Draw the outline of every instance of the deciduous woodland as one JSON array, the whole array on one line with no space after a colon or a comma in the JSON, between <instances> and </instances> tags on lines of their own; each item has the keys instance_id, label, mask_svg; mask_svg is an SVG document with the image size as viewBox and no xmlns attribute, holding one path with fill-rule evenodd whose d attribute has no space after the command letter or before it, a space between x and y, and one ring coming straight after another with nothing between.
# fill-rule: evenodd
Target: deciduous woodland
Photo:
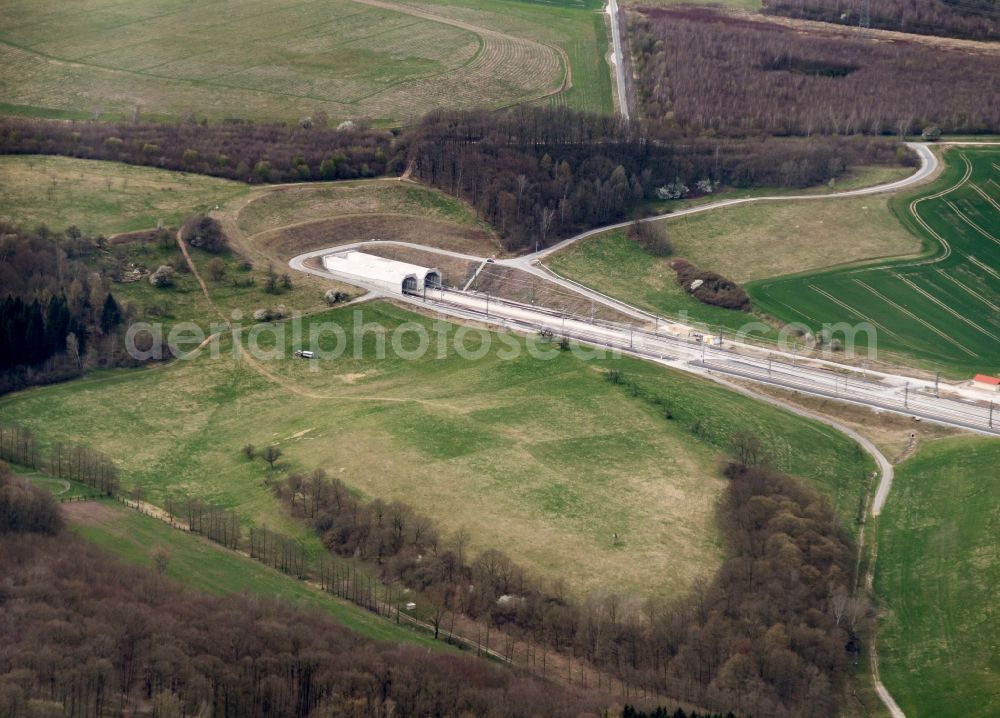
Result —
<instances>
[{"instance_id":1,"label":"deciduous woodland","mask_svg":"<svg viewBox=\"0 0 1000 718\"><path fill-rule=\"evenodd\" d=\"M35 715L95 716L133 714L160 716L322 716L329 718L368 716L563 716L598 715L603 707L599 698L580 698L554 685L474 658L381 643L354 635L326 615L244 596L209 597L188 591L149 570L123 566L62 529L62 519L51 495L10 474L5 464L0 467L0 717ZM628 708L627 716L649 715ZM652 716L671 715L659 708ZM680 709L673 718L688 718Z\"/></svg>"},{"instance_id":2,"label":"deciduous woodland","mask_svg":"<svg viewBox=\"0 0 1000 718\"><path fill-rule=\"evenodd\" d=\"M632 49L637 58L641 102L647 116L668 120L692 135L712 132L738 136L766 133L775 135L850 134L906 134L933 125L952 133L979 133L1000 131L1000 53L963 51L915 42L866 40L850 30L804 31L761 21L750 20L703 8L680 7L648 10L631 16Z\"/></svg>"},{"instance_id":3,"label":"deciduous woodland","mask_svg":"<svg viewBox=\"0 0 1000 718\"><path fill-rule=\"evenodd\" d=\"M827 181L859 163L891 163L908 157L896 142L866 138L814 138L807 141L758 138L741 142L723 139L682 137L669 128L638 123L625 126L614 119L545 109L527 109L500 115L488 113L442 113L428 116L407 131L407 156L414 160L414 177L468 201L484 219L497 228L510 250L517 250L538 242L542 247L554 239L629 216L643 200L655 198L660 187L678 181L693 187L705 179L721 185L746 187L778 185L800 187Z\"/></svg>"},{"instance_id":4,"label":"deciduous woodland","mask_svg":"<svg viewBox=\"0 0 1000 718\"><path fill-rule=\"evenodd\" d=\"M673 127L636 123L626 126L615 118L584 114L558 108L520 108L506 112L434 113L394 134L381 130L334 130L264 125L120 125L9 119L0 124L0 154L55 154L126 162L227 177L249 182L283 182L356 178L411 169L413 177L470 202L482 218L497 228L510 250L525 248L629 216L642 201L656 197L659 187L675 181L694 187L701 181L744 187L784 185L802 187L833 179L857 163L892 163L908 158L896 142L866 138L811 138L807 141L758 138L741 142L712 138L686 138Z\"/></svg>"},{"instance_id":5,"label":"deciduous woodland","mask_svg":"<svg viewBox=\"0 0 1000 718\"><path fill-rule=\"evenodd\" d=\"M983 40L1000 40L1000 14L996 0L880 0L870 4L869 17L871 27L903 32ZM770 14L856 26L860 24L862 17L862 0L763 0L763 12Z\"/></svg>"},{"instance_id":6,"label":"deciduous woodland","mask_svg":"<svg viewBox=\"0 0 1000 718\"><path fill-rule=\"evenodd\" d=\"M256 124L249 122L224 122L212 125L193 123L134 123L69 122L5 118L0 125L0 154L49 154L123 162L252 182L288 182L348 179L381 175L387 171L387 160L393 136L390 132L361 127L339 130L316 126L306 128L281 124Z\"/></svg>"},{"instance_id":7,"label":"deciduous woodland","mask_svg":"<svg viewBox=\"0 0 1000 718\"><path fill-rule=\"evenodd\" d=\"M7 474L3 465L0 494L0 716L56 714L82 717L139 712L156 715L273 716L441 715L522 716L537 714L571 717L594 707L556 688L476 659L382 644L356 636L325 615L246 597L211 598L188 592L149 571L122 566L70 534L50 536L60 528L58 510L48 495Z\"/></svg>"}]
</instances>

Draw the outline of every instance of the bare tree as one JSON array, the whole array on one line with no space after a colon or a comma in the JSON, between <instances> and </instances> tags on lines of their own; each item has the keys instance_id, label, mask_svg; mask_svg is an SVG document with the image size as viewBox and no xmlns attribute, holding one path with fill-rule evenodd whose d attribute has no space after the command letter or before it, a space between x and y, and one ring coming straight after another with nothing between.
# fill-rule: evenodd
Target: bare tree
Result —
<instances>
[{"instance_id":1,"label":"bare tree","mask_svg":"<svg viewBox=\"0 0 1000 718\"><path fill-rule=\"evenodd\" d=\"M168 567L171 556L170 552L162 546L156 546L152 553L152 558L154 566L158 574L162 575L165 574Z\"/></svg>"},{"instance_id":2,"label":"bare tree","mask_svg":"<svg viewBox=\"0 0 1000 718\"><path fill-rule=\"evenodd\" d=\"M264 449L262 456L269 465L272 470L275 463L282 455L282 450L278 447L274 445L270 445Z\"/></svg>"}]
</instances>

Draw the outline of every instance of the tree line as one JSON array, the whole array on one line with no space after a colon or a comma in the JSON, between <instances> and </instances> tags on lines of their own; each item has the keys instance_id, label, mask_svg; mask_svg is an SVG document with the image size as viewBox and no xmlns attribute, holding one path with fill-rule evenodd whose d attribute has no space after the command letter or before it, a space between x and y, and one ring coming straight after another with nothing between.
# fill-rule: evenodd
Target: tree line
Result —
<instances>
[{"instance_id":1,"label":"tree line","mask_svg":"<svg viewBox=\"0 0 1000 718\"><path fill-rule=\"evenodd\" d=\"M995 0L923 0L916 2L909 0L880 0L870 5L868 12L870 27L902 32L992 41L1000 40L1000 14ZM862 0L763 0L763 11L769 14L855 26L860 24L862 17Z\"/></svg>"},{"instance_id":2,"label":"tree line","mask_svg":"<svg viewBox=\"0 0 1000 718\"><path fill-rule=\"evenodd\" d=\"M0 717L51 714L81 717L143 713L158 716L325 716L334 718L376 715L413 716L571 716L600 710L599 704L574 697L559 688L473 658L378 642L353 634L324 613L246 596L211 597L191 592L147 570L119 564L70 533L52 537L20 533L0 536L0 597L5 611L0 627ZM0 487L0 512L7 491Z\"/></svg>"},{"instance_id":3,"label":"tree line","mask_svg":"<svg viewBox=\"0 0 1000 718\"><path fill-rule=\"evenodd\" d=\"M0 282L4 295L0 300L0 393L31 384L61 380L81 375L88 367L115 364L124 359L118 336L122 331L126 313L111 292L108 279L99 271L95 272L93 259L99 250L99 239L86 237L73 226L64 233L53 233L44 225L30 231L0 223Z\"/></svg>"},{"instance_id":4,"label":"tree line","mask_svg":"<svg viewBox=\"0 0 1000 718\"><path fill-rule=\"evenodd\" d=\"M837 137L787 141L756 137L742 140L686 135L675 123L649 122L623 123L616 118L551 107L523 107L502 111L434 112L395 132L360 128L347 132L276 125L114 124L10 118L0 121L0 154L55 154L126 162L227 177L247 182L284 182L340 179L398 173L408 168L414 178L468 201L482 218L495 227L511 250L543 245L581 230L630 216L648 200L660 198L667 184L691 186L695 197L700 187L807 186L837 178L855 164L896 163L906 159L906 152L892 141ZM229 160L222 164L205 161L210 148L222 148ZM142 150L150 143L158 148L154 154Z\"/></svg>"},{"instance_id":5,"label":"tree line","mask_svg":"<svg viewBox=\"0 0 1000 718\"><path fill-rule=\"evenodd\" d=\"M903 135L935 126L949 133L984 133L1000 131L1000 80L996 71L997 55L986 52L970 52L916 42L869 42L848 31L805 31L764 21L748 20L706 8L680 7L652 9L630 15L632 51L637 57L640 97L645 115L674 123L688 134L719 133L732 136L840 134Z\"/></svg>"},{"instance_id":6,"label":"tree line","mask_svg":"<svg viewBox=\"0 0 1000 718\"><path fill-rule=\"evenodd\" d=\"M365 127L338 129L317 126L303 127L297 125L226 122L211 125L185 122L167 123L126 123L70 122L7 118L0 125L0 154L49 154L123 162L220 177L251 183L352 179L382 175L391 170L388 164L393 135L390 131L369 129Z\"/></svg>"},{"instance_id":7,"label":"tree line","mask_svg":"<svg viewBox=\"0 0 1000 718\"><path fill-rule=\"evenodd\" d=\"M406 142L405 155L412 161L413 177L469 202L481 217L497 229L510 251L549 243L591 227L629 218L649 200L662 199L672 185L685 188L679 196L696 196L723 185L740 187L773 186L805 187L839 177L853 165L909 161L906 151L893 141L854 137L824 137L787 141L757 137L743 140L686 136L675 127L654 123L622 123L614 118L583 114L560 108L525 107L503 113L475 112L434 112L407 129L400 142Z\"/></svg>"}]
</instances>

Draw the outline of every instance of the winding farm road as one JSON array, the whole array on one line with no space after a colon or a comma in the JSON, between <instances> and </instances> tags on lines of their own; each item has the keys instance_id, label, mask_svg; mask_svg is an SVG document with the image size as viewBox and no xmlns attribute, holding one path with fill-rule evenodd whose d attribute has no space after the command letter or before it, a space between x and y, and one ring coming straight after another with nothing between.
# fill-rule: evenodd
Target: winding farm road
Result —
<instances>
[{"instance_id":1,"label":"winding farm road","mask_svg":"<svg viewBox=\"0 0 1000 718\"><path fill-rule=\"evenodd\" d=\"M908 177L892 182L846 191L816 194L778 195L759 196L715 201L665 214L644 218L641 222L654 222L681 217L727 207L750 203L789 201L803 201L864 196L898 191L922 183L932 177L938 169L939 161L934 153L926 143L909 142L905 144L917 154L920 162L918 169ZM504 263L523 268L543 259L579 241L610 230L624 228L630 225L632 221L626 221L589 230L559 242L539 251L508 260L498 260L498 263Z\"/></svg>"},{"instance_id":2,"label":"winding farm road","mask_svg":"<svg viewBox=\"0 0 1000 718\"><path fill-rule=\"evenodd\" d=\"M630 120L630 113L625 74L625 65L623 53L623 44L621 38L619 11L617 0L609 0L606 11L609 16L612 42L612 61L614 65L617 95L619 102L619 113L626 122Z\"/></svg>"}]
</instances>

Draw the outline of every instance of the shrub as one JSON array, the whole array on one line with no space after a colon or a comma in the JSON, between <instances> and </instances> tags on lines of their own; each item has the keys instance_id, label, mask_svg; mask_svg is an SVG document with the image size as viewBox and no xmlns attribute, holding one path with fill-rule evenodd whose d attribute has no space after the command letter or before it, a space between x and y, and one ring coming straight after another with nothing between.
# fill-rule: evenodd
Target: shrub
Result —
<instances>
[{"instance_id":1,"label":"shrub","mask_svg":"<svg viewBox=\"0 0 1000 718\"><path fill-rule=\"evenodd\" d=\"M677 281L687 291L703 303L724 308L745 311L750 311L750 299L747 293L736 283L716 273L701 270L686 260L675 260L671 265L677 275Z\"/></svg>"},{"instance_id":2,"label":"shrub","mask_svg":"<svg viewBox=\"0 0 1000 718\"><path fill-rule=\"evenodd\" d=\"M335 305L345 300L349 297L346 293L336 290L331 289L326 292L324 296L326 302L330 305Z\"/></svg>"},{"instance_id":3,"label":"shrub","mask_svg":"<svg viewBox=\"0 0 1000 718\"><path fill-rule=\"evenodd\" d=\"M151 285L158 288L167 288L173 286L174 282L173 276L175 271L169 266L165 265L161 265L157 270L150 274L149 279Z\"/></svg>"},{"instance_id":4,"label":"shrub","mask_svg":"<svg viewBox=\"0 0 1000 718\"><path fill-rule=\"evenodd\" d=\"M225 265L221 259L215 256L209 263L207 269L209 275L212 280L217 282L222 280L224 277L226 269Z\"/></svg>"},{"instance_id":5,"label":"shrub","mask_svg":"<svg viewBox=\"0 0 1000 718\"><path fill-rule=\"evenodd\" d=\"M673 248L666 234L666 228L662 226L655 226L649 222L642 222L637 220L629 227L629 237L638 243L645 251L654 256L661 257L672 256Z\"/></svg>"},{"instance_id":6,"label":"shrub","mask_svg":"<svg viewBox=\"0 0 1000 718\"><path fill-rule=\"evenodd\" d=\"M198 215L187 219L182 228L181 236L188 245L202 249L206 251L215 253L224 251L229 248L227 240L218 221L205 215Z\"/></svg>"}]
</instances>

